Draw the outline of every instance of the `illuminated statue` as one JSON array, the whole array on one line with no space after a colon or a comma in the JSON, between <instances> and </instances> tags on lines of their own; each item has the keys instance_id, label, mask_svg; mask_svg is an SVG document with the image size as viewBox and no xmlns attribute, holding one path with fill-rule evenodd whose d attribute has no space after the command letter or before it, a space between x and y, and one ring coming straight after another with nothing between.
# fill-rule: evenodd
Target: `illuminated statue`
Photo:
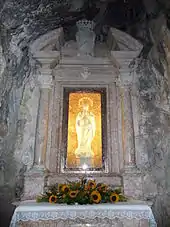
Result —
<instances>
[{"instance_id":1,"label":"illuminated statue","mask_svg":"<svg viewBox=\"0 0 170 227\"><path fill-rule=\"evenodd\" d=\"M78 145L77 149L75 151L76 156L80 158L82 157L91 158L92 158L94 154L92 149L91 146L93 139L95 135L96 126L95 125L95 119L94 114L89 111L89 103L88 105L89 101L92 107L93 103L91 99L86 97L79 99L79 104L82 108L82 111L77 114L76 121L76 131L77 135Z\"/></svg>"}]
</instances>

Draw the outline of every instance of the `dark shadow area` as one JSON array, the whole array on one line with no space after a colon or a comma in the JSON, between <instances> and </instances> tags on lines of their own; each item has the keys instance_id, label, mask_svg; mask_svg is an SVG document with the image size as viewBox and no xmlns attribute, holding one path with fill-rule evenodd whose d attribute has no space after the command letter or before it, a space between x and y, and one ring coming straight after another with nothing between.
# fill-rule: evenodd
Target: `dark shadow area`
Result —
<instances>
[{"instance_id":1,"label":"dark shadow area","mask_svg":"<svg viewBox=\"0 0 170 227\"><path fill-rule=\"evenodd\" d=\"M0 200L0 227L9 227L13 214L16 208L16 206L12 204L8 201L5 199L1 197Z\"/></svg>"}]
</instances>

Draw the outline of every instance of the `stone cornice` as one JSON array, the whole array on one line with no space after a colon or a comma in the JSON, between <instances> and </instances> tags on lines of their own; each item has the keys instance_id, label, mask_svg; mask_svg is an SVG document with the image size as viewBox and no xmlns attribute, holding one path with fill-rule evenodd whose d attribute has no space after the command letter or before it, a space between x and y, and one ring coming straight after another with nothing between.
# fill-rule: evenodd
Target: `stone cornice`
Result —
<instances>
[{"instance_id":1,"label":"stone cornice","mask_svg":"<svg viewBox=\"0 0 170 227\"><path fill-rule=\"evenodd\" d=\"M114 57L112 58L116 59L117 63L119 66L120 70L126 70L127 73L127 70L130 71L129 65L133 59L137 58L138 54L139 56L140 51L112 51L110 52L111 54L111 58Z\"/></svg>"},{"instance_id":2,"label":"stone cornice","mask_svg":"<svg viewBox=\"0 0 170 227\"><path fill-rule=\"evenodd\" d=\"M132 86L132 84L136 83L136 73L131 71L129 65L133 60L134 59L139 55L139 51L111 51L111 58L113 62L113 65L117 68L118 76L116 80L117 87L118 86L123 87L128 86Z\"/></svg>"},{"instance_id":3,"label":"stone cornice","mask_svg":"<svg viewBox=\"0 0 170 227\"><path fill-rule=\"evenodd\" d=\"M100 83L104 82L108 82L111 83L115 82L117 75L115 70L112 65L105 68L104 67L100 67L88 65L82 65L66 67L64 65L64 67L59 65L59 67L55 69L54 69L52 73L54 78L58 81L62 81L79 82L91 82L89 83L96 82Z\"/></svg>"},{"instance_id":4,"label":"stone cornice","mask_svg":"<svg viewBox=\"0 0 170 227\"><path fill-rule=\"evenodd\" d=\"M58 51L49 51L47 52L43 51L39 51L35 53L34 54L35 59L41 63L43 69L44 68L48 68L52 69L56 67L56 66L60 61L60 52Z\"/></svg>"},{"instance_id":5,"label":"stone cornice","mask_svg":"<svg viewBox=\"0 0 170 227\"><path fill-rule=\"evenodd\" d=\"M78 56L70 57L62 56L61 59L60 64L63 65L67 65L65 66L70 65L96 65L100 67L100 66L105 65L112 65L112 61L107 57L86 57Z\"/></svg>"}]
</instances>

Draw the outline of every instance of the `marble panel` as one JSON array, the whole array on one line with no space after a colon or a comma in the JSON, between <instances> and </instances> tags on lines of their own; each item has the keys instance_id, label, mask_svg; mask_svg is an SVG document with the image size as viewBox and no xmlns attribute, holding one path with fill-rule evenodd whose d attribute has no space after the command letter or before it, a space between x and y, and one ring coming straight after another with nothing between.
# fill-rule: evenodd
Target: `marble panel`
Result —
<instances>
[{"instance_id":1,"label":"marble panel","mask_svg":"<svg viewBox=\"0 0 170 227\"><path fill-rule=\"evenodd\" d=\"M31 170L30 172L25 175L24 186L24 190L23 194L21 198L21 200L25 200L36 199L37 195L40 195L38 194L43 193L44 189L45 181L44 174L42 170L38 170L38 171Z\"/></svg>"}]
</instances>

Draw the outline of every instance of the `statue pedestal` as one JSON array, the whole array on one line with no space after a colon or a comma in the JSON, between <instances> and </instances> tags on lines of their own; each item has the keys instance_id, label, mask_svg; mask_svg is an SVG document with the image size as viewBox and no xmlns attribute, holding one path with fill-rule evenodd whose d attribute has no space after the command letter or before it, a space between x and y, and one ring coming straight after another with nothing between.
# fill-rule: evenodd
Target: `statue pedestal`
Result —
<instances>
[{"instance_id":1,"label":"statue pedestal","mask_svg":"<svg viewBox=\"0 0 170 227\"><path fill-rule=\"evenodd\" d=\"M46 174L45 170L43 166L35 166L30 171L26 172L24 182L24 192L21 199L22 200L36 199L37 195L43 193L45 185Z\"/></svg>"},{"instance_id":2,"label":"statue pedestal","mask_svg":"<svg viewBox=\"0 0 170 227\"><path fill-rule=\"evenodd\" d=\"M90 157L80 157L80 167L81 165L83 169L83 165L85 167L86 165L87 168L92 167L93 162L92 164L92 158Z\"/></svg>"},{"instance_id":3,"label":"statue pedestal","mask_svg":"<svg viewBox=\"0 0 170 227\"><path fill-rule=\"evenodd\" d=\"M143 177L141 172L134 166L127 166L128 167L125 167L123 175L122 173L123 178L123 182L124 194L129 197L135 198L143 200L144 197L143 192Z\"/></svg>"}]
</instances>

